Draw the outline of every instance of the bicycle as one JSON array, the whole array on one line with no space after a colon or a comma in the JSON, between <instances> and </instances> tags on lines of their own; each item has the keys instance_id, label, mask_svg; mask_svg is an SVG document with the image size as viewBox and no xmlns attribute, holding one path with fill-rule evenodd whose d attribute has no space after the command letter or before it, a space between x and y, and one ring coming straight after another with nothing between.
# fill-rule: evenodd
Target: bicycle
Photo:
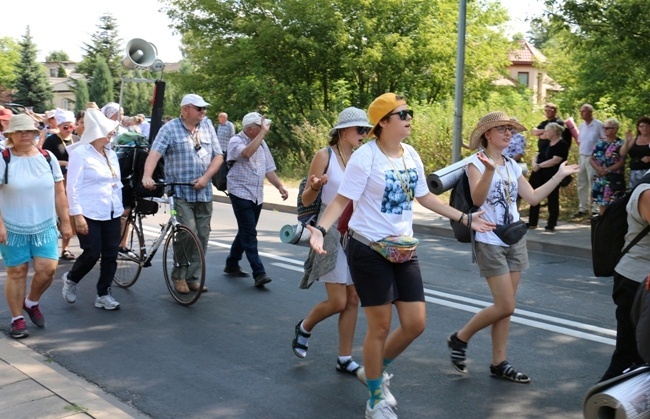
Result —
<instances>
[{"instance_id":1,"label":"bicycle","mask_svg":"<svg viewBox=\"0 0 650 419\"><path fill-rule=\"evenodd\" d=\"M117 261L118 266L114 279L115 284L122 288L128 288L134 285L139 278L142 268L152 266L151 262L160 246L164 240L163 255L163 271L167 287L171 295L178 303L188 306L194 304L199 298L205 282L205 255L200 241L190 228L180 223L177 219L174 198L174 187L179 185L194 186L188 182L159 182L155 186L164 186L167 198L141 198L137 199L134 207L126 219L122 239L128 234L127 246L128 252L120 252ZM142 219L149 215L156 213L158 203L168 203L170 216L167 222L160 224L161 229L159 234L149 248L146 247L142 227ZM188 292L179 292L173 282L181 279L195 281L198 286ZM154 203L156 206L155 210L149 209Z\"/></svg>"}]
</instances>

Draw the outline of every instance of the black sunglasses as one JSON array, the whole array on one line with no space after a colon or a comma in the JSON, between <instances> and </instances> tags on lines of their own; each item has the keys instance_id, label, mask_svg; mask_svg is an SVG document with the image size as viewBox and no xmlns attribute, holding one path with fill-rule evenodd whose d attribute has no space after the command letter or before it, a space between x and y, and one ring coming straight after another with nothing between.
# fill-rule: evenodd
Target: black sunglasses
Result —
<instances>
[{"instance_id":1,"label":"black sunglasses","mask_svg":"<svg viewBox=\"0 0 650 419\"><path fill-rule=\"evenodd\" d=\"M371 128L367 127L356 127L357 133L360 135L365 135L369 133Z\"/></svg>"},{"instance_id":2,"label":"black sunglasses","mask_svg":"<svg viewBox=\"0 0 650 419\"><path fill-rule=\"evenodd\" d=\"M388 116L397 115L399 115L399 118L404 121L407 120L407 115L413 118L413 110L409 109L410 110L402 110L397 112L389 113Z\"/></svg>"},{"instance_id":3,"label":"black sunglasses","mask_svg":"<svg viewBox=\"0 0 650 419\"><path fill-rule=\"evenodd\" d=\"M194 107L197 111L202 112L204 111L208 108L206 107L200 107L193 105L190 106Z\"/></svg>"}]
</instances>

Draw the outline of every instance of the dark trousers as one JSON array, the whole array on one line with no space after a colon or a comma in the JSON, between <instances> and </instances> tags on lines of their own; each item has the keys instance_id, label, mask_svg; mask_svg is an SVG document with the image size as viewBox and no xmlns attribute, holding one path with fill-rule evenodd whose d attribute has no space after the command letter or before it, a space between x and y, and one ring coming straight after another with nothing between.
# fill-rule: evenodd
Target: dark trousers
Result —
<instances>
[{"instance_id":1,"label":"dark trousers","mask_svg":"<svg viewBox=\"0 0 650 419\"><path fill-rule=\"evenodd\" d=\"M252 268L254 277L265 273L265 269L259 256L256 226L258 222L263 204L256 204L252 201L243 199L236 196L231 193L230 198L238 226L238 232L231 246L230 253L226 261L226 267L231 268L235 268L239 266L239 262L242 258L244 252Z\"/></svg>"},{"instance_id":2,"label":"dark trousers","mask_svg":"<svg viewBox=\"0 0 650 419\"><path fill-rule=\"evenodd\" d=\"M631 312L634 300L640 283L629 279L615 272L612 298L616 305L617 332L616 341L616 346L608 368L602 377L601 382L619 375L625 370L634 364L639 365L644 364L638 352L635 332L635 328L631 318Z\"/></svg>"},{"instance_id":3,"label":"dark trousers","mask_svg":"<svg viewBox=\"0 0 650 419\"><path fill-rule=\"evenodd\" d=\"M559 217L559 195L560 187L558 186L547 196L547 203L549 215L547 222L547 226L551 228L555 228ZM530 183L533 188L537 188L545 183L550 179L549 174L540 171L531 173ZM529 225L534 226L538 225L540 205L530 206L529 215ZM550 175L552 177L556 172Z\"/></svg>"},{"instance_id":4,"label":"dark trousers","mask_svg":"<svg viewBox=\"0 0 650 419\"><path fill-rule=\"evenodd\" d=\"M113 280L117 267L117 258L121 236L120 217L105 221L101 221L85 218L88 225L88 235L78 234L79 243L83 252L76 260L67 277L74 282L78 283L90 272L101 257L99 279L97 283L97 295L102 296L107 294Z\"/></svg>"}]
</instances>

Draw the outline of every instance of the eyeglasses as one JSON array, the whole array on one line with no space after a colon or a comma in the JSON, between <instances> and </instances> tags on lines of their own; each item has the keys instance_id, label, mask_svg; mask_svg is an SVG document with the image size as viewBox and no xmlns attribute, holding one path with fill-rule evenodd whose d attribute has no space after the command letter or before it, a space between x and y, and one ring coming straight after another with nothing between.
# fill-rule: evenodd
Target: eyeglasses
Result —
<instances>
[{"instance_id":1,"label":"eyeglasses","mask_svg":"<svg viewBox=\"0 0 650 419\"><path fill-rule=\"evenodd\" d=\"M369 133L371 128L367 127L356 127L357 133L360 135L365 135Z\"/></svg>"},{"instance_id":2,"label":"eyeglasses","mask_svg":"<svg viewBox=\"0 0 650 419\"><path fill-rule=\"evenodd\" d=\"M397 115L399 115L399 118L402 120L407 120L407 115L413 118L413 110L409 110L402 110L397 112L389 113L388 116Z\"/></svg>"},{"instance_id":3,"label":"eyeglasses","mask_svg":"<svg viewBox=\"0 0 650 419\"><path fill-rule=\"evenodd\" d=\"M553 108L545 108L544 111L547 112L551 111L554 112L557 110Z\"/></svg>"},{"instance_id":4,"label":"eyeglasses","mask_svg":"<svg viewBox=\"0 0 650 419\"><path fill-rule=\"evenodd\" d=\"M504 133L507 131L511 133L517 132L515 127L510 125L506 126L505 125L503 126L499 126L493 127L500 133Z\"/></svg>"},{"instance_id":5,"label":"eyeglasses","mask_svg":"<svg viewBox=\"0 0 650 419\"><path fill-rule=\"evenodd\" d=\"M618 127L603 127L604 130L615 129Z\"/></svg>"},{"instance_id":6,"label":"eyeglasses","mask_svg":"<svg viewBox=\"0 0 650 419\"><path fill-rule=\"evenodd\" d=\"M60 128L64 130L73 130L74 128L74 126L72 125L69 125L65 126L61 126Z\"/></svg>"},{"instance_id":7,"label":"eyeglasses","mask_svg":"<svg viewBox=\"0 0 650 419\"><path fill-rule=\"evenodd\" d=\"M200 107L193 105L191 105L193 108L200 112L206 111L207 107Z\"/></svg>"}]
</instances>

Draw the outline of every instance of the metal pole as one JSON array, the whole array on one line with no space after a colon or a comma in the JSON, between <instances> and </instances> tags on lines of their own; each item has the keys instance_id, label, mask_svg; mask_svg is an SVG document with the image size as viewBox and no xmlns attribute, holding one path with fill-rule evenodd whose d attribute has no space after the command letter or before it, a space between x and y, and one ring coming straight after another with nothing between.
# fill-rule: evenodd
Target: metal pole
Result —
<instances>
[{"instance_id":1,"label":"metal pole","mask_svg":"<svg viewBox=\"0 0 650 419\"><path fill-rule=\"evenodd\" d=\"M457 49L456 72L455 97L454 129L454 133L452 145L452 163L458 162L461 158L462 131L463 99L464 78L465 56L465 42L466 20L466 0L460 0L459 8L458 31L458 42Z\"/></svg>"}]
</instances>

